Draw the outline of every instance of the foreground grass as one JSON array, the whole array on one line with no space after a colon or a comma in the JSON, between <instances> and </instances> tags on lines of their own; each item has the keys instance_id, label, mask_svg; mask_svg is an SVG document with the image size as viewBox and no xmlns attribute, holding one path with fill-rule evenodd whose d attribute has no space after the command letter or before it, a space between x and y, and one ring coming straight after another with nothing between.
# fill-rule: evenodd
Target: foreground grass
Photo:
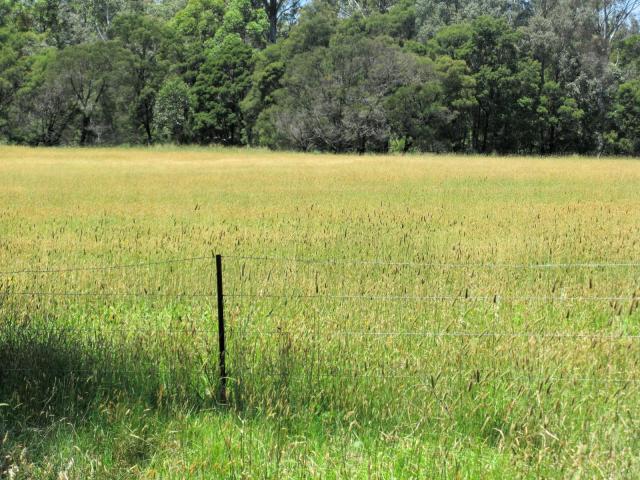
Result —
<instances>
[{"instance_id":1,"label":"foreground grass","mask_svg":"<svg viewBox=\"0 0 640 480\"><path fill-rule=\"evenodd\" d=\"M375 429L349 426L349 420L342 418L289 418L285 421L270 419L243 419L233 415L216 412L191 414L176 411L170 416L162 416L141 407L119 406L101 407L98 413L85 419L89 427L80 427L64 422L51 425L47 431L34 432L28 449L7 449L12 467L8 470L15 472L17 478L58 478L60 474L78 478L294 478L405 478L451 476L476 477L515 477L519 470L508 454L486 445L474 443L471 438L445 445L431 435L413 435L409 437L386 435Z\"/></svg>"},{"instance_id":2,"label":"foreground grass","mask_svg":"<svg viewBox=\"0 0 640 480\"><path fill-rule=\"evenodd\" d=\"M239 257L370 259L448 264L626 263L640 257L640 163L630 160L429 157L343 157L234 150L178 149L39 150L0 148L0 271L154 261L171 258L203 257L197 261L124 270L12 275L0 277L2 300L0 418L2 473L19 478L369 478L638 477L640 444L638 375L640 319L637 298L640 274L636 268L535 269L418 267L358 264L304 264L244 259ZM226 309L236 337L231 337L232 407L216 405L215 331L212 327L212 252L224 253L227 294L309 296L452 296L490 298L495 301L390 302L326 299L229 297ZM456 337L388 336L388 332L507 332L505 337ZM15 296L23 291L96 292L99 296L75 298ZM516 298L617 297L603 302L508 300ZM129 299L105 295L124 292L141 294ZM568 334L567 339L529 335Z\"/></svg>"}]
</instances>

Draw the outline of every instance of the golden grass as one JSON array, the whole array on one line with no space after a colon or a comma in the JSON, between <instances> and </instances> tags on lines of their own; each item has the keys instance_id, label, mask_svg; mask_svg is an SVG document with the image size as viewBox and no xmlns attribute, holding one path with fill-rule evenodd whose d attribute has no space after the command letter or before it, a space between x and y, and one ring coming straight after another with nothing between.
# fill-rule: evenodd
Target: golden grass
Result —
<instances>
[{"instance_id":1,"label":"golden grass","mask_svg":"<svg viewBox=\"0 0 640 480\"><path fill-rule=\"evenodd\" d=\"M0 153L0 270L110 264L225 254L225 284L229 295L271 295L303 298L230 297L226 302L230 322L234 327L230 356L234 400L260 417L334 413L394 435L430 439L452 448L476 442L510 457L520 475L568 476L571 472L616 477L640 472L640 462L629 457L631 446L638 445L638 422L632 414L640 405L637 379L640 357L638 302L640 267L541 269L488 268L486 264L607 263L640 262L640 161L625 159L422 156L337 156L222 149L37 149L2 147ZM124 335L121 344L134 349L127 361L141 361L135 349L157 356L155 365L166 378L184 379L210 357L214 332L196 336L211 326L210 300L153 300L142 306L102 299L22 302L20 312L73 312L64 319L112 336L123 328L146 328L143 338ZM31 289L112 292L213 293L212 264L206 261L130 271L14 276L0 281L5 290ZM247 260L240 256L403 261L438 265L326 264ZM347 295L412 297L388 300L317 298ZM454 334L484 332L514 335L465 338ZM196 377L194 391L205 396L213 393ZM433 302L415 301L415 297L463 297ZM162 336L176 330L183 343L172 343ZM582 300L613 296L621 300ZM471 264L466 269L442 264ZM567 334L566 338L544 337L550 334ZM405 336L396 333L445 334Z\"/></svg>"},{"instance_id":2,"label":"golden grass","mask_svg":"<svg viewBox=\"0 0 640 480\"><path fill-rule=\"evenodd\" d=\"M632 259L640 257L637 229L640 222L640 162L630 160L494 158L440 156L378 157L324 156L242 150L112 149L90 150L67 149L41 150L13 147L0 148L0 228L4 231L0 259L4 265L48 263L131 257L156 258L212 251L293 254L414 259L422 258L544 261L556 259Z\"/></svg>"}]
</instances>

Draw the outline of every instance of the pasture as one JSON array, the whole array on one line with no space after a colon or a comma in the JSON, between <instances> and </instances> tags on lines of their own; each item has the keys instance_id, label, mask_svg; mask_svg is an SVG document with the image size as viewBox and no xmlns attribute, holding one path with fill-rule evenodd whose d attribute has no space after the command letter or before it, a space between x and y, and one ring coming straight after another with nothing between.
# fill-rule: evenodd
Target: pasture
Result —
<instances>
[{"instance_id":1,"label":"pasture","mask_svg":"<svg viewBox=\"0 0 640 480\"><path fill-rule=\"evenodd\" d=\"M0 146L0 468L8 478L635 478L640 476L640 240L640 161L626 159L423 156L340 156L199 148L107 149L37 149ZM228 324L229 405L220 405L216 398L218 383L214 253L224 255L225 311Z\"/></svg>"}]
</instances>

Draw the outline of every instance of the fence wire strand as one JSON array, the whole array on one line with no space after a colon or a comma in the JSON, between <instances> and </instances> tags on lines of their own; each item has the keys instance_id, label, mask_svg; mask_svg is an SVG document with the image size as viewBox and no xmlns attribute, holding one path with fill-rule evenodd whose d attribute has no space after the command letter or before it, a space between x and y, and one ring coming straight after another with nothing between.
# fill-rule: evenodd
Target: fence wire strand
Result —
<instances>
[{"instance_id":1,"label":"fence wire strand","mask_svg":"<svg viewBox=\"0 0 640 480\"><path fill-rule=\"evenodd\" d=\"M9 271L0 271L0 276L4 276L28 274L49 274L62 273L85 272L98 271L121 270L133 269L150 267L164 265L184 263L207 260L213 260L212 256L203 256L199 257L193 257L172 259L142 263L128 264L118 264L101 266L73 267L68 267L56 269L29 269Z\"/></svg>"},{"instance_id":2,"label":"fence wire strand","mask_svg":"<svg viewBox=\"0 0 640 480\"><path fill-rule=\"evenodd\" d=\"M640 384L640 378L632 377L622 378L601 376L578 377L555 375L544 376L536 375L505 375L489 376L477 378L475 373L471 372L467 374L455 373L443 377L441 372L418 371L408 374L398 370L389 370L379 373L368 371L354 371L314 372L310 375L302 374L297 376L273 370L253 372L261 377L274 378L281 378L285 376L289 378L304 377L321 377L339 379L375 378L393 380L423 380L424 384L431 383L433 379L439 384L443 378L449 379L456 378L473 382L478 385L489 382L519 382L524 381L532 383L590 383L613 384ZM108 374L127 374L148 375L150 371L127 369L72 369L61 371L55 378L62 378L77 375L89 375L93 378ZM9 373L18 373L31 374L44 372L31 368L16 368L4 369L0 368L0 372ZM233 376L228 376L229 381L238 380Z\"/></svg>"},{"instance_id":3,"label":"fence wire strand","mask_svg":"<svg viewBox=\"0 0 640 480\"><path fill-rule=\"evenodd\" d=\"M454 295L374 295L362 294L346 295L330 293L301 294L238 293L224 294L224 299L279 300L305 300L388 302L490 302L496 304L514 302L564 303L571 302L631 302L635 306L640 300L635 293L628 296L550 296ZM378 259L373 260L269 257L230 255L223 258L237 261L276 262L328 265L360 265L441 269L512 270L591 269L640 268L640 263L630 262L541 263L537 264L495 263L454 263L389 261ZM475 331L386 331L346 330L322 331L315 326L305 339L312 338L317 344L322 337L365 337L377 338L400 337L447 338L508 338L606 341L611 342L640 340L640 334L611 334L584 332L567 333L555 332ZM181 299L194 298L212 299L216 297L216 292L207 293L191 292L101 291L0 291L0 299L11 296L22 297L96 297L172 298ZM212 261L216 258L212 255L172 259L142 263L79 267L75 266L61 268L0 271L0 276L35 275L48 275L78 272L105 272L119 270L125 271L159 266L202 261ZM418 381L423 377L433 376L433 372L413 372L409 375L404 371L388 371L383 373L356 371L322 371L318 360L316 367L311 369L311 376L351 379L372 376L387 379L410 379ZM538 377L527 375L510 378L499 376L480 378L476 383L491 381L513 381L517 378L530 382L640 383L639 378L548 376ZM191 328L188 324L183 326L140 328L106 326L95 330L94 334L104 334L121 330L125 334L166 335L176 333L196 335L216 335L216 329ZM64 375L88 375L96 377L109 374L148 374L141 370L105 369L65 369ZM255 336L294 335L300 332L282 329L271 330L257 329L248 333ZM4 369L0 366L0 372L27 373L40 373L34 369ZM260 371L256 374L263 376L281 376L278 372Z\"/></svg>"},{"instance_id":4,"label":"fence wire strand","mask_svg":"<svg viewBox=\"0 0 640 480\"><path fill-rule=\"evenodd\" d=\"M236 256L230 255L223 258L237 260L263 262L277 262L311 264L340 265L363 265L404 267L452 269L524 269L554 269L623 268L640 268L640 262L603 262L599 261L579 263L542 263L538 264L478 263L471 262L467 263L428 262L394 261L379 259L368 260L358 259L336 259L320 258L253 256Z\"/></svg>"},{"instance_id":5,"label":"fence wire strand","mask_svg":"<svg viewBox=\"0 0 640 480\"><path fill-rule=\"evenodd\" d=\"M322 299L333 300L357 300L380 301L402 301L424 303L454 301L485 302L497 303L504 302L534 302L549 303L556 302L560 303L565 302L609 302L636 301L640 300L638 297L632 296L625 297L615 296L597 296L561 297L539 296L502 296L498 295L480 296L438 296L366 295L347 295L315 294L304 295L270 294L229 294L224 297L239 298L270 299L276 299L293 300L297 299L314 300Z\"/></svg>"},{"instance_id":6,"label":"fence wire strand","mask_svg":"<svg viewBox=\"0 0 640 480\"><path fill-rule=\"evenodd\" d=\"M597 340L607 341L640 340L640 335L627 335L623 334L619 335L608 335L584 333L575 333L577 334L563 333L527 332L453 332L441 331L409 332L397 331L381 332L359 331L347 331L338 330L330 332L323 332L316 335L323 337L341 336L350 337L429 337L494 338L523 338L556 339ZM285 330L259 330L251 333L255 335L288 335L292 333Z\"/></svg>"},{"instance_id":7,"label":"fence wire strand","mask_svg":"<svg viewBox=\"0 0 640 480\"><path fill-rule=\"evenodd\" d=\"M46 297L149 297L172 298L215 298L215 294L193 293L166 293L144 292L22 292L0 291L0 297L7 296L23 296Z\"/></svg>"}]
</instances>

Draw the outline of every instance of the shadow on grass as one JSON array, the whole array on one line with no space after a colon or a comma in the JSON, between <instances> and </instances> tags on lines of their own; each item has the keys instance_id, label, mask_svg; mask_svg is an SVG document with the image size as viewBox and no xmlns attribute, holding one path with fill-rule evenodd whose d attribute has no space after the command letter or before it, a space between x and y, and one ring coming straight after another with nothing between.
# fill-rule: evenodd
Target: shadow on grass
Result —
<instances>
[{"instance_id":1,"label":"shadow on grass","mask_svg":"<svg viewBox=\"0 0 640 480\"><path fill-rule=\"evenodd\" d=\"M209 385L213 382L206 372L187 361L181 363L178 355L164 354L166 348L149 338L141 339L131 335L114 336L109 334L92 332L78 328L60 326L53 322L16 320L7 317L0 319L0 402L3 406L0 412L0 421L24 425L43 426L54 418L66 417L70 421L80 421L90 409L106 402L127 401L144 404L151 408L164 408L177 404L188 409L215 406Z\"/></svg>"},{"instance_id":2,"label":"shadow on grass","mask_svg":"<svg viewBox=\"0 0 640 480\"><path fill-rule=\"evenodd\" d=\"M192 412L208 410L223 413L216 403L217 370L207 360L216 358L209 352L210 342L194 338L189 326L173 325L171 331L149 328L145 331L110 324L108 319L94 326L82 318L76 319L72 313L31 317L4 307L0 312L0 480L20 471L18 478L62 478L70 460L77 459L72 478L135 478L161 447L168 427ZM96 476L92 473L95 466L105 473Z\"/></svg>"}]
</instances>

